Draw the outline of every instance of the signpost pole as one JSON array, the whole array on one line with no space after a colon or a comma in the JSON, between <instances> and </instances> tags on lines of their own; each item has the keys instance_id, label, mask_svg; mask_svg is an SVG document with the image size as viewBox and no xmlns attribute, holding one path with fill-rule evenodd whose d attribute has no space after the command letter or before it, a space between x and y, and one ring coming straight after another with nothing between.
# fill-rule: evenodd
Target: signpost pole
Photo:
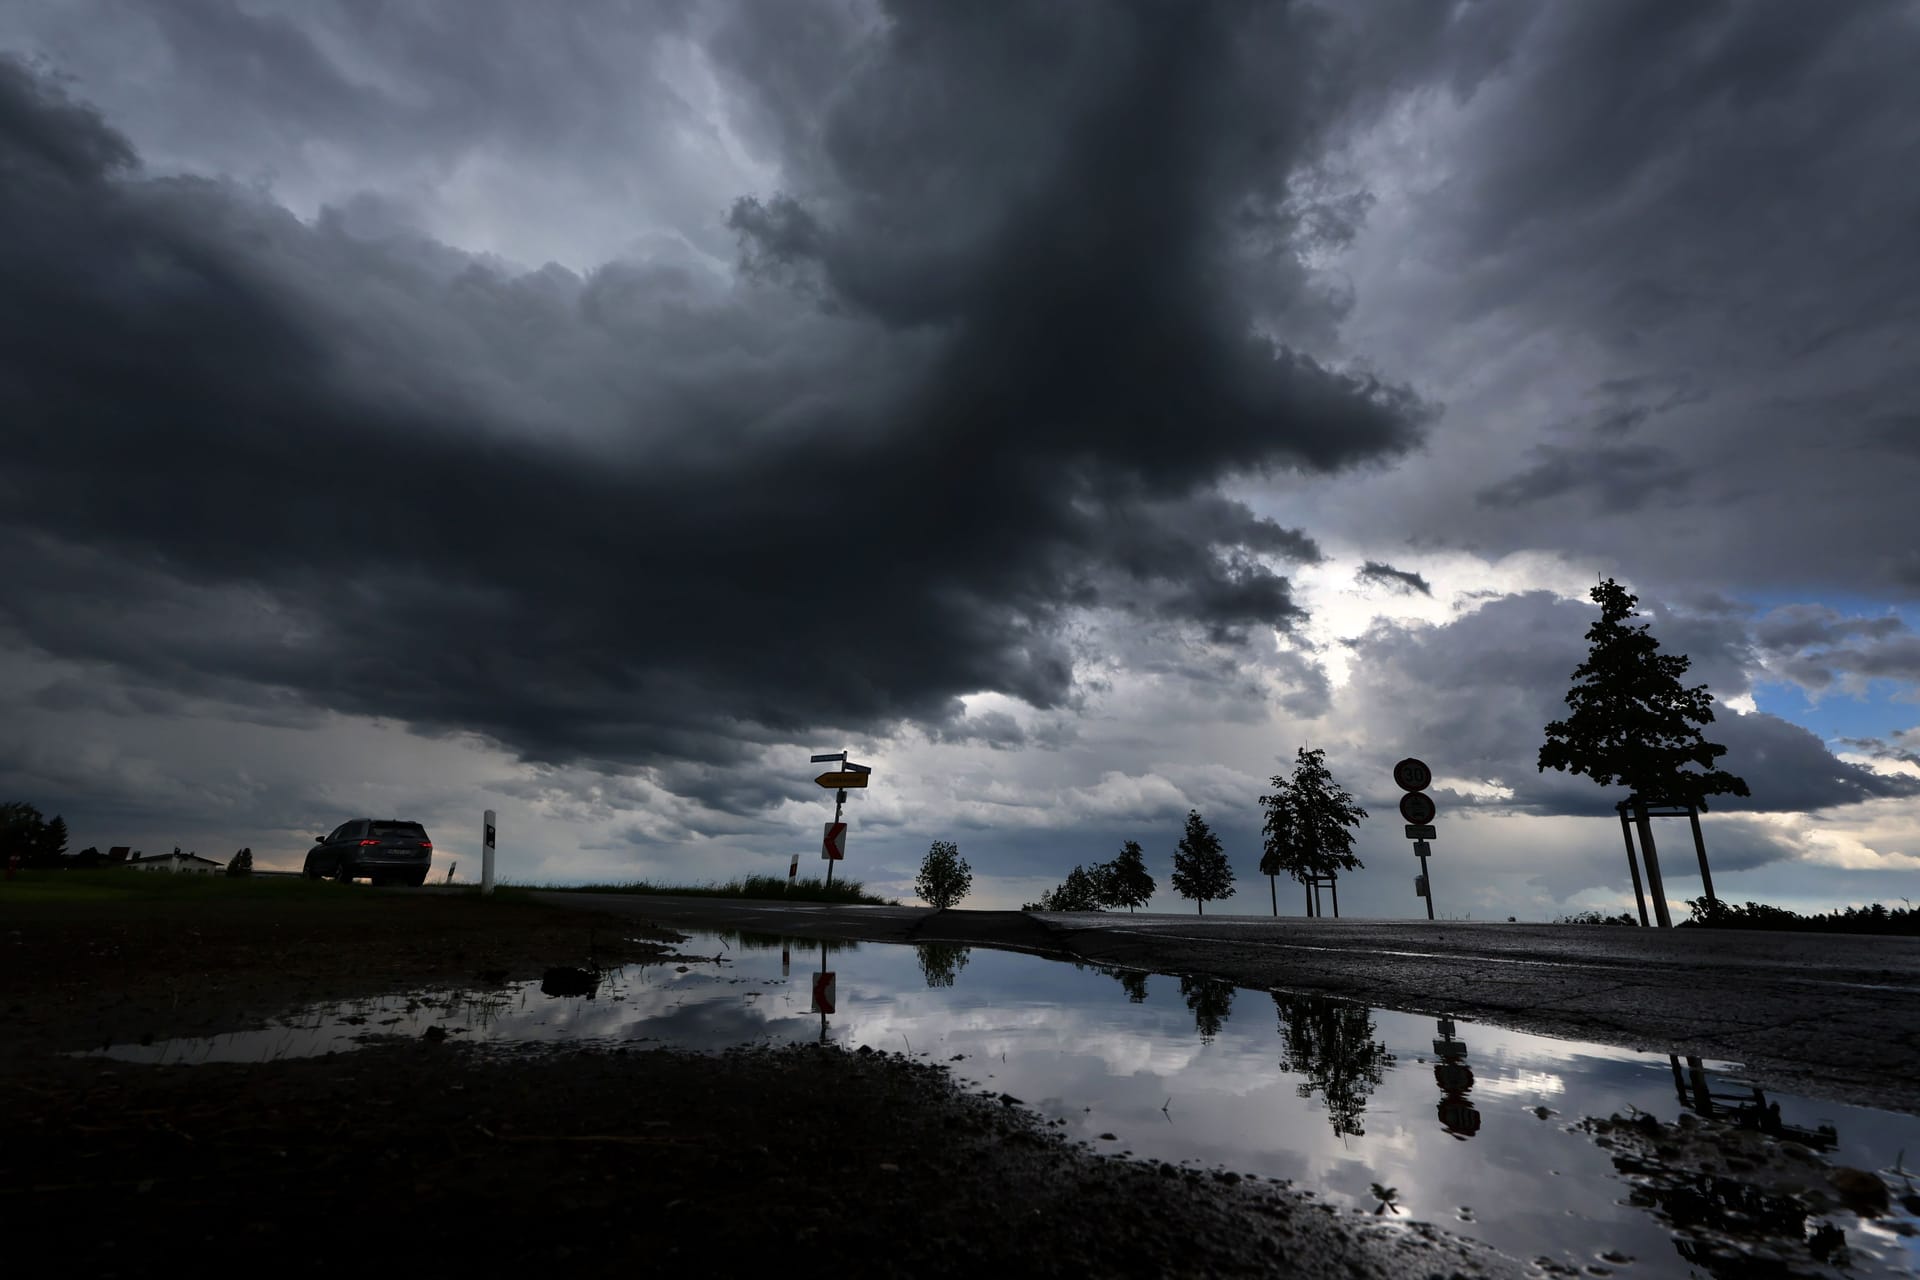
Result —
<instances>
[{"instance_id":1,"label":"signpost pole","mask_svg":"<svg viewBox=\"0 0 1920 1280\"><path fill-rule=\"evenodd\" d=\"M836 789L836 802L833 822L837 825L841 822L842 810L846 797L846 791L842 789ZM825 881L827 888L831 887L835 859L829 858Z\"/></svg>"},{"instance_id":2,"label":"signpost pole","mask_svg":"<svg viewBox=\"0 0 1920 1280\"><path fill-rule=\"evenodd\" d=\"M496 812L490 809L484 811L482 870L482 882L481 891L483 896L490 896L494 889L494 876L496 837Z\"/></svg>"},{"instance_id":3,"label":"signpost pole","mask_svg":"<svg viewBox=\"0 0 1920 1280\"><path fill-rule=\"evenodd\" d=\"M1430 921L1435 918L1431 880L1427 860L1430 848L1426 841L1417 841L1414 846L1422 868L1421 876L1426 888L1425 896L1427 916Z\"/></svg>"}]
</instances>

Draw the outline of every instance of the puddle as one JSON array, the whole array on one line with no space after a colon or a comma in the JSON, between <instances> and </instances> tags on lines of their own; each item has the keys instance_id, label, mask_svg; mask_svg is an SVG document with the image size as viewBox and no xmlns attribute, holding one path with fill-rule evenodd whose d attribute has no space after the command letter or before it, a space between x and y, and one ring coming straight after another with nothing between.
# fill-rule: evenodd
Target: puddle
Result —
<instances>
[{"instance_id":1,"label":"puddle","mask_svg":"<svg viewBox=\"0 0 1920 1280\"><path fill-rule=\"evenodd\" d=\"M1667 1057L1190 978L1103 971L976 947L832 944L830 986L819 982L821 943L697 933L680 951L724 958L631 966L602 974L591 995L542 995L542 981L316 1006L263 1031L105 1048L103 1056L143 1063L264 1061L350 1050L372 1036L439 1037L498 1045L587 1040L700 1048L820 1039L943 1063L965 1087L1015 1098L1097 1152L1293 1181L1342 1211L1432 1222L1563 1274L1650 1276L1868 1276L1920 1274L1915 1191L1900 1162L1920 1163L1920 1118L1754 1091L1733 1064ZM815 1013L816 988L834 1012Z\"/></svg>"}]
</instances>

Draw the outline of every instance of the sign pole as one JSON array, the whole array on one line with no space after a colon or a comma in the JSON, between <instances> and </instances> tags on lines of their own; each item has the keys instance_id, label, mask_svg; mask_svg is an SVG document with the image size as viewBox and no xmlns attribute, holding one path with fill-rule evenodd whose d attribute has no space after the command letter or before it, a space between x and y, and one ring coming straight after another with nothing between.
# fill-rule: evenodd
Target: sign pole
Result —
<instances>
[{"instance_id":1,"label":"sign pole","mask_svg":"<svg viewBox=\"0 0 1920 1280\"><path fill-rule=\"evenodd\" d=\"M488 808L484 813L482 872L482 884L481 891L483 896L490 896L494 889L495 852L496 846L496 812Z\"/></svg>"},{"instance_id":2,"label":"sign pole","mask_svg":"<svg viewBox=\"0 0 1920 1280\"><path fill-rule=\"evenodd\" d=\"M1425 790L1432 784L1432 773L1428 765L1420 759L1409 757L1396 763L1393 769L1394 782L1404 791L1399 803L1399 811L1406 823L1405 834L1413 843L1413 850L1422 868L1416 888L1425 899L1427 919L1435 920L1432 889L1427 860L1431 853L1430 841L1436 834L1432 825L1437 809Z\"/></svg>"},{"instance_id":3,"label":"sign pole","mask_svg":"<svg viewBox=\"0 0 1920 1280\"><path fill-rule=\"evenodd\" d=\"M846 790L837 788L834 818L833 820L836 825L842 821L842 810L846 797ZM826 886L830 889L833 877L834 859L829 858L825 881Z\"/></svg>"}]
</instances>

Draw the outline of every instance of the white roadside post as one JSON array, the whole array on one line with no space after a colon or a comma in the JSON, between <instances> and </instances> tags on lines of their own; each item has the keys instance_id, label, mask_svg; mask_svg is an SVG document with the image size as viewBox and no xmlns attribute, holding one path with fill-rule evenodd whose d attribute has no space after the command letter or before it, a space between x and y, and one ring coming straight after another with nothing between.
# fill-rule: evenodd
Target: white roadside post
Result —
<instances>
[{"instance_id":1,"label":"white roadside post","mask_svg":"<svg viewBox=\"0 0 1920 1280\"><path fill-rule=\"evenodd\" d=\"M494 887L494 878L496 839L495 811L489 809L484 812L482 875L481 893L484 897L492 894Z\"/></svg>"}]
</instances>

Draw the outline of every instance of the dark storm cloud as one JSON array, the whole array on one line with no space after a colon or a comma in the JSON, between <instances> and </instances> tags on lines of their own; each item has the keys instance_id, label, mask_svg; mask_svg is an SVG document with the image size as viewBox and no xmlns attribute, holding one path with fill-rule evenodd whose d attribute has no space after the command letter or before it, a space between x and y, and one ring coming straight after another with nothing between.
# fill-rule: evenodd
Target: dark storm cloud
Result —
<instances>
[{"instance_id":1,"label":"dark storm cloud","mask_svg":"<svg viewBox=\"0 0 1920 1280\"><path fill-rule=\"evenodd\" d=\"M0 622L18 642L184 689L212 681L438 729L475 729L535 758L744 762L759 743L816 731L948 722L958 695L994 689L1046 709L1073 696L1070 619L1097 608L1227 641L1300 615L1274 559L1317 559L1312 541L1218 495L1222 480L1280 468L1333 469L1391 456L1415 442L1418 408L1406 393L1249 336L1227 223L1235 209L1281 201L1311 106L1268 58L1307 58L1312 35L1264 15L1254 43L1230 6L1192 17L1149 5L986 32L942 6L901 10L856 62L841 66L818 152L793 157L816 233L775 247L819 276L812 296L766 286L729 292L684 271L630 264L519 274L346 213L303 224L254 193L210 179L141 177L125 139L15 63L0 63L0 267L11 292L0 328L0 407L11 463L0 479L0 543L16 573ZM749 252L770 252L770 233L736 217ZM929 218L940 191L959 192L951 223ZM1047 39L1072 45L1068 78Z\"/></svg>"},{"instance_id":2,"label":"dark storm cloud","mask_svg":"<svg viewBox=\"0 0 1920 1280\"><path fill-rule=\"evenodd\" d=\"M1528 468L1480 490L1475 496L1480 506L1517 507L1587 493L1598 510L1611 513L1635 510L1664 491L1683 490L1688 480L1675 458L1667 451L1652 447L1628 445L1574 449L1545 444L1532 450L1535 461Z\"/></svg>"},{"instance_id":3,"label":"dark storm cloud","mask_svg":"<svg viewBox=\"0 0 1920 1280\"><path fill-rule=\"evenodd\" d=\"M1537 756L1546 723L1566 715L1564 696L1587 650L1583 635L1597 610L1538 592L1495 600L1452 622L1437 626L1378 623L1354 644L1355 673L1336 710L1365 726L1369 741L1381 742L1383 758L1402 748L1427 760L1438 774L1511 787L1512 799L1480 801L1456 795L1455 802L1549 814L1606 814L1625 790L1595 786L1590 778L1537 769ZM1713 810L1810 811L1876 798L1920 794L1916 780L1884 776L1838 759L1807 729L1766 713L1738 714L1722 708L1704 733L1728 749L1720 764L1748 781L1752 798L1715 797ZM1737 613L1679 614L1643 601L1642 609L1664 651L1684 653L1694 660L1685 682L1706 683L1718 699L1747 692L1740 656L1750 652L1746 619Z\"/></svg>"},{"instance_id":4,"label":"dark storm cloud","mask_svg":"<svg viewBox=\"0 0 1920 1280\"><path fill-rule=\"evenodd\" d=\"M1405 593L1417 593L1430 598L1432 594L1431 586L1423 576L1416 572L1399 570L1386 563L1368 560L1356 574L1356 580L1363 583L1376 583Z\"/></svg>"},{"instance_id":5,"label":"dark storm cloud","mask_svg":"<svg viewBox=\"0 0 1920 1280\"><path fill-rule=\"evenodd\" d=\"M1640 0L1634 3L1472 6L1500 57L1439 42L1394 46L1405 111L1383 128L1386 175L1402 155L1413 170L1405 208L1375 253L1384 261L1432 264L1425 281L1394 292L1405 272L1380 272L1380 303L1416 334L1446 330L1459 359L1436 383L1444 396L1501 374L1472 421L1442 422L1434 443L1465 446L1451 486L1422 473L1424 493L1387 505L1415 530L1488 552L1546 548L1610 556L1640 578L1678 587L1737 573L1749 581L1828 582L1877 593L1912 593L1910 495L1920 483L1920 455L1889 437L1889 426L1920 414L1920 366L1901 356L1919 337L1920 256L1911 229L1920 186L1911 122L1920 111L1920 29L1909 3L1692 5ZM1569 502L1575 519L1550 519L1550 502ZM1478 491L1481 502L1461 510L1460 490Z\"/></svg>"}]
</instances>

